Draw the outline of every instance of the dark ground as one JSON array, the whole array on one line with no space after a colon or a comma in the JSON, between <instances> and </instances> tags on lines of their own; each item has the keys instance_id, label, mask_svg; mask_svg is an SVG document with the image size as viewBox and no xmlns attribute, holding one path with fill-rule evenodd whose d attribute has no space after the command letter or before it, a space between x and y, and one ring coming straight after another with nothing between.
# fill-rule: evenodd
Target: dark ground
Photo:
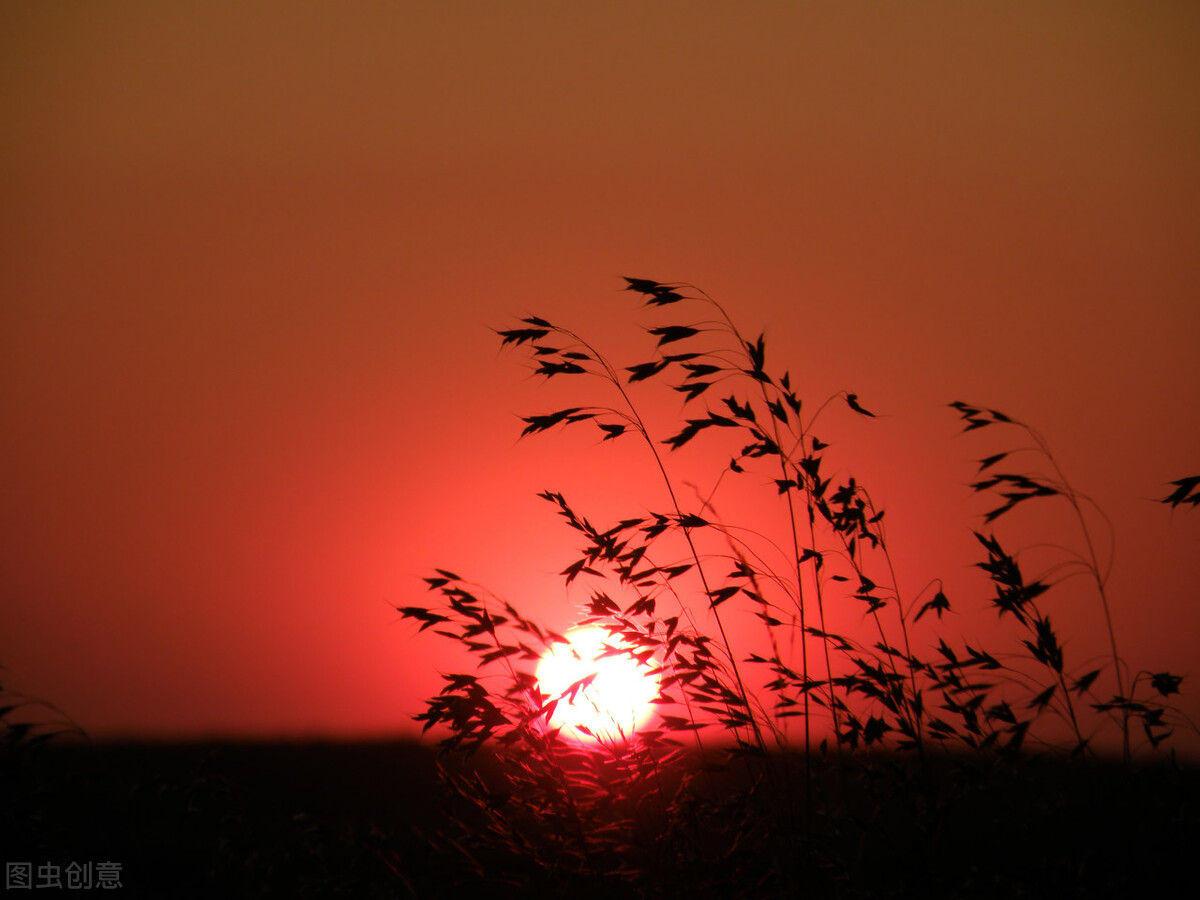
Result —
<instances>
[{"instance_id":1,"label":"dark ground","mask_svg":"<svg viewBox=\"0 0 1200 900\"><path fill-rule=\"evenodd\" d=\"M639 896L642 892L610 883L595 891L578 879L513 887L476 874L440 835L449 828L432 750L412 743L123 745L52 743L36 747L6 747L0 757L0 855L5 863L33 863L34 895L77 892L64 887L68 863L119 862L122 889L102 897L250 897ZM917 797L874 782L889 770L888 762L877 762L844 794L846 818L822 820L822 857L836 872L804 895L851 897L903 896L942 897L1148 897L1177 880L1188 896L1196 887L1192 858L1200 849L1200 770L1158 766L1130 772L1120 765L1045 763L960 779L950 763L934 791ZM39 864L59 865L64 889L37 888ZM788 893L746 887L745 896L784 896ZM658 883L649 896L677 895ZM713 886L711 896L727 896L730 888ZM680 896L703 896L707 890L690 888Z\"/></svg>"},{"instance_id":2,"label":"dark ground","mask_svg":"<svg viewBox=\"0 0 1200 900\"><path fill-rule=\"evenodd\" d=\"M261 743L69 745L26 748L21 760L10 760L4 777L3 852L4 862L120 862L123 890L111 896L148 897L331 896L376 897L437 896L429 890L445 862L435 857L424 835L441 827L434 754L413 743L383 742L357 744L307 743Z\"/></svg>"}]
</instances>

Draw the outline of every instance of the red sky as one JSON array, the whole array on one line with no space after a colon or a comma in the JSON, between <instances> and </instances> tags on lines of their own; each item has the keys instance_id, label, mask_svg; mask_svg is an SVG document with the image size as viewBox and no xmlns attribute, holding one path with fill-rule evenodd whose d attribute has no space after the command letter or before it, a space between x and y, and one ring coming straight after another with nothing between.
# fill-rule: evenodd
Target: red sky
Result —
<instances>
[{"instance_id":1,"label":"red sky","mask_svg":"<svg viewBox=\"0 0 1200 900\"><path fill-rule=\"evenodd\" d=\"M1200 513L1156 505L1170 480L1200 471L1200 301L1200 8L1188 3L919 4L684 3L5 3L0 9L0 647L7 685L53 702L95 735L360 735L405 731L449 662L392 609L424 599L420 577L435 565L456 569L564 629L582 598L555 579L575 544L535 491L560 489L601 522L662 502L639 454L569 433L518 443L519 414L546 411L559 395L535 383L488 329L535 312L589 335L623 365L644 361L649 348L633 296L618 292L621 275L695 282L727 305L748 333L765 328L772 353L812 403L849 389L882 416L875 422L829 420L843 462L889 511L903 586L912 593L940 575L963 608L983 603L969 530L983 508L963 487L994 443L959 438L949 400L983 402L1038 426L1074 484L1096 500L1115 524L1114 617L1130 665L1200 677L1196 552ZM1091 601L1068 597L1055 616L1080 623L1067 655L1102 652ZM1016 521L1011 541L1070 540L1027 531Z\"/></svg>"}]
</instances>

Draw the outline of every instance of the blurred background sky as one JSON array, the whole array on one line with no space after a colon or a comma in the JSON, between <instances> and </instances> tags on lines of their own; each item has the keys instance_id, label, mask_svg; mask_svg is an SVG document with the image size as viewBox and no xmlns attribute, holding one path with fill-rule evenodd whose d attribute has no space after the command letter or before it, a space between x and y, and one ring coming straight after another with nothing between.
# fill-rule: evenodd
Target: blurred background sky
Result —
<instances>
[{"instance_id":1,"label":"blurred background sky","mask_svg":"<svg viewBox=\"0 0 1200 900\"><path fill-rule=\"evenodd\" d=\"M837 458L888 510L903 588L911 595L939 575L962 609L985 604L970 530L986 507L968 494L974 459L1005 448L1003 437L961 436L949 400L983 402L1039 427L1071 480L1107 511L1115 529L1114 617L1131 666L1200 676L1196 551L1200 512L1160 506L1170 481L1200 470L1200 7L1190 3L394 2L9 2L0 6L0 648L6 685L53 702L96 736L358 736L404 732L451 663L392 608L424 600L421 579L434 565L458 570L564 629L582 598L553 575L573 559L574 540L535 491L559 489L600 522L663 503L637 447L599 446L591 431L518 442L519 419L569 396L535 382L489 331L533 312L584 332L623 366L649 359L644 316L620 275L694 282L726 304L747 332L766 331L770 354L812 404L848 389L881 416L873 422L832 414L824 431ZM1106 650L1092 599L1066 591L1055 611L1078 663ZM1005 525L1011 543L1077 539L1030 515ZM655 406L669 427L677 396ZM679 459L703 471L703 451Z\"/></svg>"}]
</instances>

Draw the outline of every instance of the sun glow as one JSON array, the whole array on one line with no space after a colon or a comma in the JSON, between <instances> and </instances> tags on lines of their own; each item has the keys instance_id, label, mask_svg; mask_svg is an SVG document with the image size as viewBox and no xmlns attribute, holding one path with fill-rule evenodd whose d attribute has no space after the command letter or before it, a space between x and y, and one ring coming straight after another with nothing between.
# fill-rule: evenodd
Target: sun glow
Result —
<instances>
[{"instance_id":1,"label":"sun glow","mask_svg":"<svg viewBox=\"0 0 1200 900\"><path fill-rule=\"evenodd\" d=\"M551 701L559 700L549 721L551 728L562 727L562 734L580 741L620 741L631 735L651 716L653 699L658 695L658 680L650 668L625 653L629 646L600 627L590 626L571 630L565 635L567 643L556 643L544 654L536 670L540 691ZM572 687L589 678L573 692Z\"/></svg>"}]
</instances>

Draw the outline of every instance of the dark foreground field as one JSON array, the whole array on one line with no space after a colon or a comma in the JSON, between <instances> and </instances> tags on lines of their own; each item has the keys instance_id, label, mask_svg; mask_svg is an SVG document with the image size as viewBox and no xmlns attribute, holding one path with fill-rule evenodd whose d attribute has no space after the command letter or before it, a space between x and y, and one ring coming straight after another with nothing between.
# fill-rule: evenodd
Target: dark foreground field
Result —
<instances>
[{"instance_id":1,"label":"dark foreground field","mask_svg":"<svg viewBox=\"0 0 1200 900\"><path fill-rule=\"evenodd\" d=\"M54 745L5 751L0 774L0 834L7 896L25 865L35 895L82 891L83 868L91 862L92 891L99 891L97 864L118 863L120 886L111 896L156 897L730 896L781 896L784 891L728 882L711 872L698 880L696 866L643 883L597 882L506 866L475 871L454 849L432 750L407 742L354 744ZM1117 764L1048 763L972 770L965 779L957 761L946 761L926 776L919 791L888 782L892 764L877 758L839 794L838 816L816 816L809 863L790 865L793 872L816 865L820 876L785 895L857 897L897 896L948 897L1148 897L1170 886L1195 890L1194 857L1200 844L1200 772L1166 765L1129 770Z\"/></svg>"}]
</instances>

